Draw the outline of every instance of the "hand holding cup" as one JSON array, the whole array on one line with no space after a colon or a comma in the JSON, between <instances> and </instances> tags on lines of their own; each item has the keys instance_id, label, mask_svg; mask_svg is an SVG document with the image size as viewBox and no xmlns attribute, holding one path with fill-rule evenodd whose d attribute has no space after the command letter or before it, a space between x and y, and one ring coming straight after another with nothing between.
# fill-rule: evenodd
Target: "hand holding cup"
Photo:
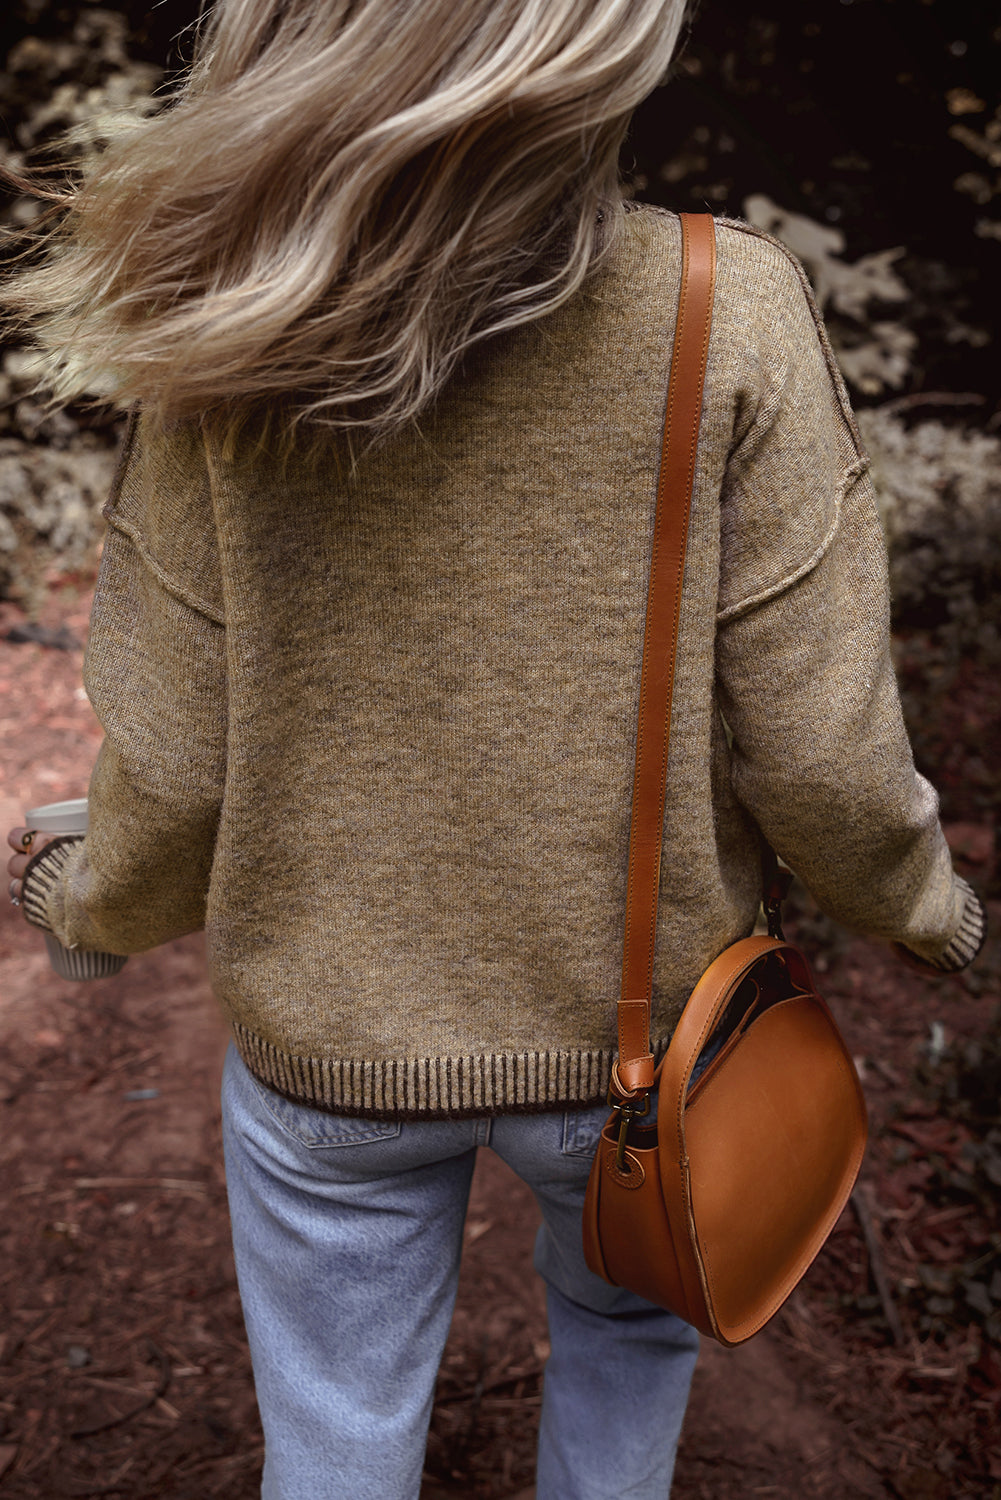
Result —
<instances>
[{"instance_id":1,"label":"hand holding cup","mask_svg":"<svg viewBox=\"0 0 1001 1500\"><path fill-rule=\"evenodd\" d=\"M26 815L33 826L20 826L9 830L7 842L16 852L8 862L8 873L11 877L8 889L12 904L21 905L23 898L23 883L25 871L31 859L52 839L61 835L80 835L86 833L88 820L87 798L30 809ZM120 971L127 961L126 956L64 947L51 932L42 931L52 967L65 979L84 980L107 977Z\"/></svg>"},{"instance_id":2,"label":"hand holding cup","mask_svg":"<svg viewBox=\"0 0 1001 1500\"><path fill-rule=\"evenodd\" d=\"M18 852L8 860L7 869L12 878L9 884L9 895L13 904L20 904L22 896L22 882L25 869L30 859L47 841L47 836L22 827L15 827L10 830L7 837L7 844Z\"/></svg>"}]
</instances>

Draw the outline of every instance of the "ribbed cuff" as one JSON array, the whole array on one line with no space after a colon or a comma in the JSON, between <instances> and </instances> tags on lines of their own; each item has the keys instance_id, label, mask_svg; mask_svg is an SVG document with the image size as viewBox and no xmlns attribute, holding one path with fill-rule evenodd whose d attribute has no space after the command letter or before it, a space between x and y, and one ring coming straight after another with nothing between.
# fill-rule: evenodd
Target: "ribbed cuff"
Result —
<instances>
[{"instance_id":1,"label":"ribbed cuff","mask_svg":"<svg viewBox=\"0 0 1001 1500\"><path fill-rule=\"evenodd\" d=\"M965 894L965 904L960 927L943 952L933 958L917 953L903 944L894 945L912 962L927 972L940 973L952 973L961 971L971 964L983 947L987 936L987 915L983 904L971 886L959 877L958 883Z\"/></svg>"},{"instance_id":2,"label":"ribbed cuff","mask_svg":"<svg viewBox=\"0 0 1001 1500\"><path fill-rule=\"evenodd\" d=\"M60 883L62 874L72 849L83 841L83 835L64 835L51 840L30 860L24 872L22 890L22 908L25 919L31 924L47 932L53 932L48 912L48 901Z\"/></svg>"}]
</instances>

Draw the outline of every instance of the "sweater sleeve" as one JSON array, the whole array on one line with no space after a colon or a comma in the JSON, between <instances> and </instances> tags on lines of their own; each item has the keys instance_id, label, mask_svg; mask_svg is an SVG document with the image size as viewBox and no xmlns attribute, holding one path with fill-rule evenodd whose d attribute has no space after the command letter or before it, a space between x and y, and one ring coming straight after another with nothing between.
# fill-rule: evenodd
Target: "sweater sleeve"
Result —
<instances>
[{"instance_id":1,"label":"sweater sleeve","mask_svg":"<svg viewBox=\"0 0 1001 1500\"><path fill-rule=\"evenodd\" d=\"M932 969L953 970L969 964L984 942L984 909L969 885L955 874L939 821L937 794L914 766L891 658L888 568L875 496L847 399L808 290L790 266L775 308L771 349L762 356L760 391L731 457L723 494L721 604L717 640L717 671L722 711L732 733L732 775L736 792L779 855L800 876L824 911L844 924L901 945ZM727 546L728 525L737 541Z\"/></svg>"},{"instance_id":2,"label":"sweater sleeve","mask_svg":"<svg viewBox=\"0 0 1001 1500\"><path fill-rule=\"evenodd\" d=\"M51 932L67 947L123 954L140 952L203 926L224 782L227 715L225 636L209 494L198 442L191 434L146 442L133 421L106 516L109 523L93 607L84 668L85 688L105 733L89 786L89 823L87 836L44 847L25 870L24 907L28 921Z\"/></svg>"}]
</instances>

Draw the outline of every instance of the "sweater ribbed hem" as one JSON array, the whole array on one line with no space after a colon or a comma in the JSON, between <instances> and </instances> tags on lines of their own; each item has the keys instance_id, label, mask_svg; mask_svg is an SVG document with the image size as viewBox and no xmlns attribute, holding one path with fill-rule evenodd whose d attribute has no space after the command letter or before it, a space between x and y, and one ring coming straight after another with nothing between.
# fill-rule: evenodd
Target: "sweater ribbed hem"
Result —
<instances>
[{"instance_id":1,"label":"sweater ribbed hem","mask_svg":"<svg viewBox=\"0 0 1001 1500\"><path fill-rule=\"evenodd\" d=\"M937 961L938 966L949 972L960 970L970 964L980 952L986 940L987 932L987 921L985 908L971 887L966 886L966 902L959 930Z\"/></svg>"},{"instance_id":2,"label":"sweater ribbed hem","mask_svg":"<svg viewBox=\"0 0 1001 1500\"><path fill-rule=\"evenodd\" d=\"M973 962L983 947L987 936L987 918L984 906L972 888L960 878L959 883L965 894L965 904L960 927L943 952L933 958L919 954L908 948L908 955L930 971L941 973L959 972Z\"/></svg>"},{"instance_id":3,"label":"sweater ribbed hem","mask_svg":"<svg viewBox=\"0 0 1001 1500\"><path fill-rule=\"evenodd\" d=\"M22 889L22 907L25 918L29 923L49 933L53 933L48 911L48 901L60 883L62 873L73 847L82 842L83 835L64 835L49 842L29 862L24 873Z\"/></svg>"},{"instance_id":4,"label":"sweater ribbed hem","mask_svg":"<svg viewBox=\"0 0 1001 1500\"><path fill-rule=\"evenodd\" d=\"M233 1027L234 1041L246 1066L261 1082L292 1101L333 1113L364 1117L403 1119L457 1118L587 1107L606 1100L615 1050L531 1051L457 1057L429 1057L386 1060L328 1059L295 1056L277 1048L237 1022ZM654 1050L658 1061L668 1047L665 1040Z\"/></svg>"}]
</instances>

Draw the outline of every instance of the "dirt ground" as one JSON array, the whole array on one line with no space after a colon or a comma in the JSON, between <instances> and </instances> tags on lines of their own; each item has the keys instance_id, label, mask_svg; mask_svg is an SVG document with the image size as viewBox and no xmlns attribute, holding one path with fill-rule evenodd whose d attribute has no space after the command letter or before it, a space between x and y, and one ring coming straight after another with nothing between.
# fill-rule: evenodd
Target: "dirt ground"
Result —
<instances>
[{"instance_id":1,"label":"dirt ground","mask_svg":"<svg viewBox=\"0 0 1001 1500\"><path fill-rule=\"evenodd\" d=\"M41 936L0 900L0 1192L0 1493L11 1500L96 1496L247 1500L258 1492L262 1448L229 1243L216 1092L226 1037L207 982L203 940L195 935L130 960L120 975L98 984L61 981L49 967ZM904 971L884 948L832 932L802 909L800 933L814 945L827 994L860 1064L873 1132L861 1189L807 1280L765 1332L738 1351L707 1344L696 1376L673 1492L677 1500L764 1496L788 1500L997 1500L1001 1493L999 1317L1001 1295L998 1138L999 953L994 943L971 975L938 983ZM424 1500L496 1500L530 1491L546 1334L543 1296L530 1264L536 1213L529 1193L488 1150L477 1167L457 1312L440 1377L427 1460ZM25 618L14 605L0 602L0 828L5 832L30 805L84 794L101 733L81 690L81 652L5 638ZM993 821L986 812L947 829L962 868L983 889L996 889ZM86 578L52 589L40 623L84 641L91 594ZM974 682L958 709L977 743L996 743L997 684ZM991 901L995 932L1001 903Z\"/></svg>"}]
</instances>

